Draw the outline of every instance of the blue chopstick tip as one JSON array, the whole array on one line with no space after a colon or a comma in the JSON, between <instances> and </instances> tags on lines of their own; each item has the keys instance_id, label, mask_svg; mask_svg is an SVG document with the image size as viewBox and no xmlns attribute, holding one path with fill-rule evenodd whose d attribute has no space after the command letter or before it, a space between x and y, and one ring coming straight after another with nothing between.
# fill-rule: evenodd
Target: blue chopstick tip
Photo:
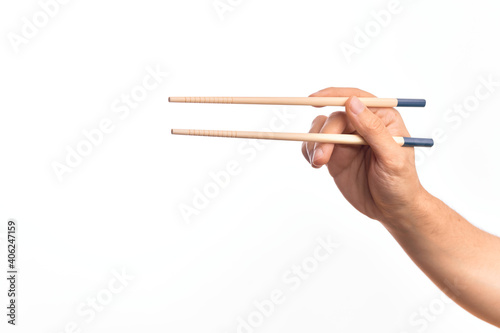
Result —
<instances>
[{"instance_id":1,"label":"blue chopstick tip","mask_svg":"<svg viewBox=\"0 0 500 333\"><path fill-rule=\"evenodd\" d=\"M397 107L425 107L426 105L426 100L424 99L397 99L398 101Z\"/></svg>"},{"instance_id":2,"label":"blue chopstick tip","mask_svg":"<svg viewBox=\"0 0 500 333\"><path fill-rule=\"evenodd\" d=\"M420 138L404 137L404 142L403 147L431 147L435 144L432 138Z\"/></svg>"}]
</instances>

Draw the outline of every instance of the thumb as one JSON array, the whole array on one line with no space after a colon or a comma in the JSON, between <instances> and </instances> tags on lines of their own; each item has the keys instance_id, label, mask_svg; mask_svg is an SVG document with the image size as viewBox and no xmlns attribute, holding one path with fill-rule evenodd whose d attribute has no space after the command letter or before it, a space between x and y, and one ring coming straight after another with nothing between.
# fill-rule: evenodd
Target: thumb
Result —
<instances>
[{"instance_id":1,"label":"thumb","mask_svg":"<svg viewBox=\"0 0 500 333\"><path fill-rule=\"evenodd\" d=\"M382 120L365 106L357 97L353 96L348 99L345 104L348 117L350 121L356 130L365 140L370 146L378 157L383 158L389 157L396 149L400 148L389 132Z\"/></svg>"}]
</instances>

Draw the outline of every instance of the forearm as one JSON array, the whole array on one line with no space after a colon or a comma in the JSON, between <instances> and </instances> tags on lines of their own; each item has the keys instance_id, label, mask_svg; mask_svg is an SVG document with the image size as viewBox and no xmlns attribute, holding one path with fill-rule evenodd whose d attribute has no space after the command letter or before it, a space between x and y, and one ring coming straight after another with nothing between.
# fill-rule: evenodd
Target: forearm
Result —
<instances>
[{"instance_id":1,"label":"forearm","mask_svg":"<svg viewBox=\"0 0 500 333\"><path fill-rule=\"evenodd\" d=\"M500 239L475 227L441 201L422 190L414 204L408 208L408 213L400 219L381 221L410 257L434 283L459 305L478 317L490 323L500 327Z\"/></svg>"},{"instance_id":2,"label":"forearm","mask_svg":"<svg viewBox=\"0 0 500 333\"><path fill-rule=\"evenodd\" d=\"M476 228L442 202L425 191L420 184L415 167L415 154L413 149L402 148L395 143L393 135L410 136L399 113L393 108L368 108L355 96L374 96L366 92L347 88L328 88L310 96L315 97L351 96L345 103L346 113L332 113L329 117L319 116L312 123L310 132L335 134L355 132L363 137L370 148L304 142L302 148L303 156L316 168L326 164L330 173L344 196L354 207L367 216L381 221L412 259L433 282L458 304L481 319L500 327L500 239Z\"/></svg>"}]
</instances>

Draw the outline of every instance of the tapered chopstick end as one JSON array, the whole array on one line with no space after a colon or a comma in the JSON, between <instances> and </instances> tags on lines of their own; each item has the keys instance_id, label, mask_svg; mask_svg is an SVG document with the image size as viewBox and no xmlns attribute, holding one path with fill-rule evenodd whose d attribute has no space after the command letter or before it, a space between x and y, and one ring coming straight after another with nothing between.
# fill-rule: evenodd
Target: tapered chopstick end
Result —
<instances>
[{"instance_id":1,"label":"tapered chopstick end","mask_svg":"<svg viewBox=\"0 0 500 333\"><path fill-rule=\"evenodd\" d=\"M404 137L404 142L403 147L432 147L434 144L434 140L430 138L420 138Z\"/></svg>"}]
</instances>

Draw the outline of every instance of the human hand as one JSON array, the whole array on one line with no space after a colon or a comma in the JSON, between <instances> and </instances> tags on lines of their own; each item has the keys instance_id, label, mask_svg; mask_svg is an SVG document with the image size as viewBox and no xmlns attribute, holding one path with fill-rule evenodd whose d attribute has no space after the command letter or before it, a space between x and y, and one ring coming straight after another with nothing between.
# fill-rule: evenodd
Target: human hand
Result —
<instances>
[{"instance_id":1,"label":"human hand","mask_svg":"<svg viewBox=\"0 0 500 333\"><path fill-rule=\"evenodd\" d=\"M327 88L311 95L310 97L336 97L351 96L346 103L346 112L339 111L333 113L328 117L322 115L315 118L310 129L310 133L349 134L360 134L370 146L346 145L308 142L304 142L302 146L303 155L313 167L318 168L326 164L330 174L346 199L360 212L387 225L394 225L419 204L419 198L426 193L419 181L415 166L414 149L409 147L401 147L394 141L393 136L410 136L398 111L393 108L368 108L356 97L376 97L370 93L354 88Z\"/></svg>"}]
</instances>

